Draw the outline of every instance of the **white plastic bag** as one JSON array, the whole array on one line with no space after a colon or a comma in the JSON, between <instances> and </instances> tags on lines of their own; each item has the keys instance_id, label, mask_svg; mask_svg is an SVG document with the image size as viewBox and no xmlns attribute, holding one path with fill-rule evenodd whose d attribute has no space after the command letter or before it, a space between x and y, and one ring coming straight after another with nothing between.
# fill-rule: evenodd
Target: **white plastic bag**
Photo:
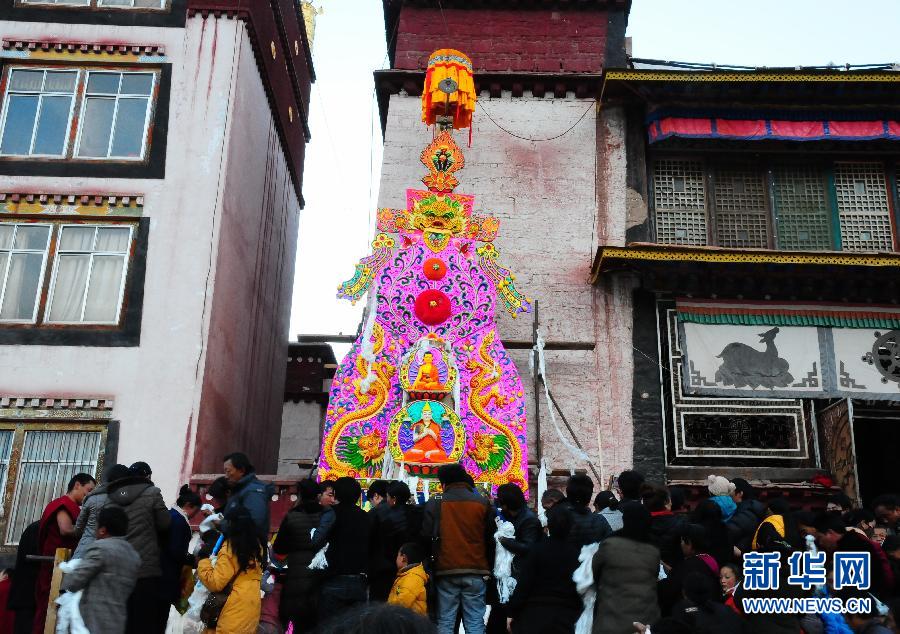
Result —
<instances>
[{"instance_id":1,"label":"white plastic bag","mask_svg":"<svg viewBox=\"0 0 900 634\"><path fill-rule=\"evenodd\" d=\"M583 546L579 558L580 565L573 574L573 581L575 582L577 591L581 594L584 606L583 612L576 623L575 634L590 634L592 630L593 615L596 593L594 582L592 564L593 558L599 547L598 543Z\"/></svg>"},{"instance_id":2,"label":"white plastic bag","mask_svg":"<svg viewBox=\"0 0 900 634\"><path fill-rule=\"evenodd\" d=\"M70 592L61 594L56 600L58 606L56 632L58 634L90 634L82 619L79 608L80 599L82 595L82 591Z\"/></svg>"},{"instance_id":3,"label":"white plastic bag","mask_svg":"<svg viewBox=\"0 0 900 634\"><path fill-rule=\"evenodd\" d=\"M169 615L166 627L165 634L185 634L185 618L174 606L170 606Z\"/></svg>"},{"instance_id":4,"label":"white plastic bag","mask_svg":"<svg viewBox=\"0 0 900 634\"><path fill-rule=\"evenodd\" d=\"M512 567L513 554L502 545L501 538L515 538L515 529L512 523L508 521L502 521L498 518L497 522L498 528L495 534L495 538L497 545L495 557L494 574L496 580L500 604L507 604L514 590L516 585L516 579L512 576L511 565Z\"/></svg>"},{"instance_id":5,"label":"white plastic bag","mask_svg":"<svg viewBox=\"0 0 900 634\"><path fill-rule=\"evenodd\" d=\"M224 519L223 513L216 513L207 517L199 524L199 529L200 535L212 529L216 529L216 525Z\"/></svg>"},{"instance_id":6,"label":"white plastic bag","mask_svg":"<svg viewBox=\"0 0 900 634\"><path fill-rule=\"evenodd\" d=\"M82 591L62 593L55 601L58 606L56 634L90 634L81 616L79 606ZM70 573L78 567L81 559L73 559L67 562L60 563L60 570L65 574Z\"/></svg>"},{"instance_id":7,"label":"white plastic bag","mask_svg":"<svg viewBox=\"0 0 900 634\"><path fill-rule=\"evenodd\" d=\"M195 621L200 621L200 613L203 605L209 593L208 589L198 580L195 585L192 593L188 599L188 609L185 614L185 618Z\"/></svg>"},{"instance_id":8,"label":"white plastic bag","mask_svg":"<svg viewBox=\"0 0 900 634\"><path fill-rule=\"evenodd\" d=\"M314 570L325 570L328 566L326 555L329 546L326 542L325 546L318 551L308 566L309 569Z\"/></svg>"}]
</instances>

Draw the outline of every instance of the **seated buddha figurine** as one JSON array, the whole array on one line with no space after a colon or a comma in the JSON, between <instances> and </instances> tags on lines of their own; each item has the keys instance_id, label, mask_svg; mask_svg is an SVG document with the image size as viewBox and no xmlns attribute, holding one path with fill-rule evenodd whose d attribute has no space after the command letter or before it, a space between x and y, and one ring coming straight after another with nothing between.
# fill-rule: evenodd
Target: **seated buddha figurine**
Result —
<instances>
[{"instance_id":1,"label":"seated buddha figurine","mask_svg":"<svg viewBox=\"0 0 900 634\"><path fill-rule=\"evenodd\" d=\"M433 352L424 352L423 359L415 380L411 387L412 390L439 390L445 388L440 379L439 369L434 363Z\"/></svg>"},{"instance_id":2,"label":"seated buddha figurine","mask_svg":"<svg viewBox=\"0 0 900 634\"><path fill-rule=\"evenodd\" d=\"M420 420L412 425L413 446L403 453L403 461L414 463L439 463L446 462L450 459L441 445L441 426L433 420L431 406L427 402L422 409Z\"/></svg>"}]
</instances>

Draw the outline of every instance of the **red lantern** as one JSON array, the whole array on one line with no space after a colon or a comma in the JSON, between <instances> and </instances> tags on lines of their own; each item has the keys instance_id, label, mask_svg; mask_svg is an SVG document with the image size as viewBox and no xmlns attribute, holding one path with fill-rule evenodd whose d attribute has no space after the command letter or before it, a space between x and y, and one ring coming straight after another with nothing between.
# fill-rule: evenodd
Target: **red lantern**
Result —
<instances>
[{"instance_id":1,"label":"red lantern","mask_svg":"<svg viewBox=\"0 0 900 634\"><path fill-rule=\"evenodd\" d=\"M447 320L451 313L451 299L444 293L435 289L428 289L419 294L415 300L414 311L417 317L424 323L431 326L440 324Z\"/></svg>"},{"instance_id":2,"label":"red lantern","mask_svg":"<svg viewBox=\"0 0 900 634\"><path fill-rule=\"evenodd\" d=\"M423 265L423 273L427 279L435 281L443 279L447 271L446 264L439 258L428 258Z\"/></svg>"}]
</instances>

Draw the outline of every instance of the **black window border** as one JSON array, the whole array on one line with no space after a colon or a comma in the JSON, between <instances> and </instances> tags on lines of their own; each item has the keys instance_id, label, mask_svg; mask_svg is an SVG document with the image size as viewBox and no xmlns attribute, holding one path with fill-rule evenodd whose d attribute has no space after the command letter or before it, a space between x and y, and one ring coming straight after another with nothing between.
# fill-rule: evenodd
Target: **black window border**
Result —
<instances>
[{"instance_id":1,"label":"black window border","mask_svg":"<svg viewBox=\"0 0 900 634\"><path fill-rule=\"evenodd\" d=\"M168 64L124 64L120 62L114 65L117 69L127 67L128 72L139 72L143 70L159 70L157 99L152 105L153 109L148 140L147 157L143 160L118 161L114 159L91 160L67 159L25 159L3 158L0 162L0 175L13 176L93 177L104 178L164 179L165 175L172 65ZM24 67L30 65L46 67L49 60L40 60L44 64L30 64L24 60L4 59L0 71L4 73L8 67ZM100 70L114 64L87 64L82 62L62 65L81 69ZM52 65L60 65L59 60L52 60Z\"/></svg>"},{"instance_id":2,"label":"black window border","mask_svg":"<svg viewBox=\"0 0 900 634\"><path fill-rule=\"evenodd\" d=\"M119 325L113 326L46 325L36 326L32 324L0 325L0 345L29 345L112 347L138 347L140 343L147 255L148 254L150 218L141 218L137 224L135 233L134 254L129 265L123 301L124 308ZM126 217L110 217L103 220L131 220ZM53 216L52 221L59 222L65 218Z\"/></svg>"},{"instance_id":3,"label":"black window border","mask_svg":"<svg viewBox=\"0 0 900 634\"><path fill-rule=\"evenodd\" d=\"M171 0L168 9L143 9L100 7L89 7L26 6L16 5L16 0L0 0L0 20L28 22L39 22L73 24L91 24L125 26L172 27L181 28L185 27L187 12L187 0Z\"/></svg>"}]
</instances>

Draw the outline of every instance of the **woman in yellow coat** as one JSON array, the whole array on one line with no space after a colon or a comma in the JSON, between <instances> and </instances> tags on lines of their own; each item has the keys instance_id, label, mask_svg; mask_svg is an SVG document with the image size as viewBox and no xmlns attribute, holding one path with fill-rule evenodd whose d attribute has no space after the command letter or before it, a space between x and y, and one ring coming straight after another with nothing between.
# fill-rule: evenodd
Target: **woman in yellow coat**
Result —
<instances>
[{"instance_id":1,"label":"woman in yellow coat","mask_svg":"<svg viewBox=\"0 0 900 634\"><path fill-rule=\"evenodd\" d=\"M260 616L261 603L260 590L265 555L256 533L255 525L249 513L239 511L234 518L230 518L226 538L214 566L209 559L200 559L197 569L198 578L210 592L221 592L232 582L232 589L222 610L216 628L206 628L206 634L217 632L224 634L256 634Z\"/></svg>"}]
</instances>

